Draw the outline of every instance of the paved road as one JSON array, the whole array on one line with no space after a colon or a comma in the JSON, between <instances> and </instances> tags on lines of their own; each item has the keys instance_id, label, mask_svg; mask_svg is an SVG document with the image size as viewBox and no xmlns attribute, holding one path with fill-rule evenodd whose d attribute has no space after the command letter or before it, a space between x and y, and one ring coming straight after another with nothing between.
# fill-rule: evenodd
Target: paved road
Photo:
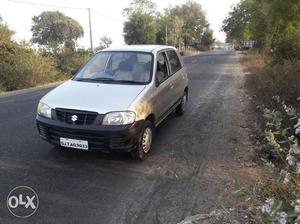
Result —
<instances>
[{"instance_id":1,"label":"paved road","mask_svg":"<svg viewBox=\"0 0 300 224\"><path fill-rule=\"evenodd\" d=\"M234 130L230 131L232 126L232 118L238 106L238 100L236 96L238 76L240 69L237 55L233 52L207 52L199 56L185 58L188 69L190 82L190 99L187 113L182 117L171 115L159 126L153 149L147 161L141 163L132 161L129 157L122 155L107 155L74 151L62 151L56 150L50 145L39 138L35 124L35 113L38 100L51 89L41 89L11 96L0 96L0 223L97 223L112 224L129 223L146 224L151 223L174 224L178 223L188 216L202 212L207 212L217 206L214 187L208 178L203 178L204 171L204 165L216 155L226 158L232 150L226 140L233 136ZM36 214L27 219L19 219L12 216L6 208L6 198L9 191L17 185L25 185L34 188L39 195L40 206Z\"/></svg>"}]
</instances>

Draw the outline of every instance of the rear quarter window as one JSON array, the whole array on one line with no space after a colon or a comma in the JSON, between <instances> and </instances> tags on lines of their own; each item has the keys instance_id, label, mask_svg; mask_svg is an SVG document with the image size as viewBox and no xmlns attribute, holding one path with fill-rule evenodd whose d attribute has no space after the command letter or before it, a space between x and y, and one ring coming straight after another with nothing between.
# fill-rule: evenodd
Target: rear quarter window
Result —
<instances>
[{"instance_id":1,"label":"rear quarter window","mask_svg":"<svg viewBox=\"0 0 300 224\"><path fill-rule=\"evenodd\" d=\"M182 67L181 63L176 52L173 50L169 51L167 51L167 54L169 61L171 69L171 73L173 74L180 70Z\"/></svg>"}]
</instances>

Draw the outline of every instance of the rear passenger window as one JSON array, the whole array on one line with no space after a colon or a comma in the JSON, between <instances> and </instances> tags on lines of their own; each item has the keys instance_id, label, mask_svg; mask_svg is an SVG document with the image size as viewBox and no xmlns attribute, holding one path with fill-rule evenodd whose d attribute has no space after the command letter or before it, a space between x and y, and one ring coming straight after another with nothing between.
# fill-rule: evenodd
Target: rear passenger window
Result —
<instances>
[{"instance_id":1,"label":"rear passenger window","mask_svg":"<svg viewBox=\"0 0 300 224\"><path fill-rule=\"evenodd\" d=\"M182 68L181 62L180 61L176 52L172 50L173 51L167 51L167 56L168 56L171 69L172 74L176 73L176 72Z\"/></svg>"}]
</instances>

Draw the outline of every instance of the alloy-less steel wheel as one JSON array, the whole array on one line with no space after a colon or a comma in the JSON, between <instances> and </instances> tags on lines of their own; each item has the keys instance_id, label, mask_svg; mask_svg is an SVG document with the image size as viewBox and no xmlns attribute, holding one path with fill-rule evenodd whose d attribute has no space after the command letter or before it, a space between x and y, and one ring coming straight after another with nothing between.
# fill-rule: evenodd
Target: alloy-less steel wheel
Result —
<instances>
[{"instance_id":1,"label":"alloy-less steel wheel","mask_svg":"<svg viewBox=\"0 0 300 224\"><path fill-rule=\"evenodd\" d=\"M149 152L152 146L153 139L154 133L154 127L151 121L145 121L144 127L139 140L139 143L136 149L131 152L132 157L136 160L144 160Z\"/></svg>"}]
</instances>

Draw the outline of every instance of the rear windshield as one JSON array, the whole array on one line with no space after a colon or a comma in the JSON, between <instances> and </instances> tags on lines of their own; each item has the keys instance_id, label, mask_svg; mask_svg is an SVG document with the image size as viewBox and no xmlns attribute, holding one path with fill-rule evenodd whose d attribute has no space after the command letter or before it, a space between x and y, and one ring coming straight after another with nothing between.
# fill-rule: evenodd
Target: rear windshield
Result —
<instances>
[{"instance_id":1,"label":"rear windshield","mask_svg":"<svg viewBox=\"0 0 300 224\"><path fill-rule=\"evenodd\" d=\"M143 84L151 82L151 74L153 62L153 56L151 53L135 52L105 52L100 52L93 56L76 75L73 80L81 81L102 82L128 83L137 84Z\"/></svg>"}]
</instances>

